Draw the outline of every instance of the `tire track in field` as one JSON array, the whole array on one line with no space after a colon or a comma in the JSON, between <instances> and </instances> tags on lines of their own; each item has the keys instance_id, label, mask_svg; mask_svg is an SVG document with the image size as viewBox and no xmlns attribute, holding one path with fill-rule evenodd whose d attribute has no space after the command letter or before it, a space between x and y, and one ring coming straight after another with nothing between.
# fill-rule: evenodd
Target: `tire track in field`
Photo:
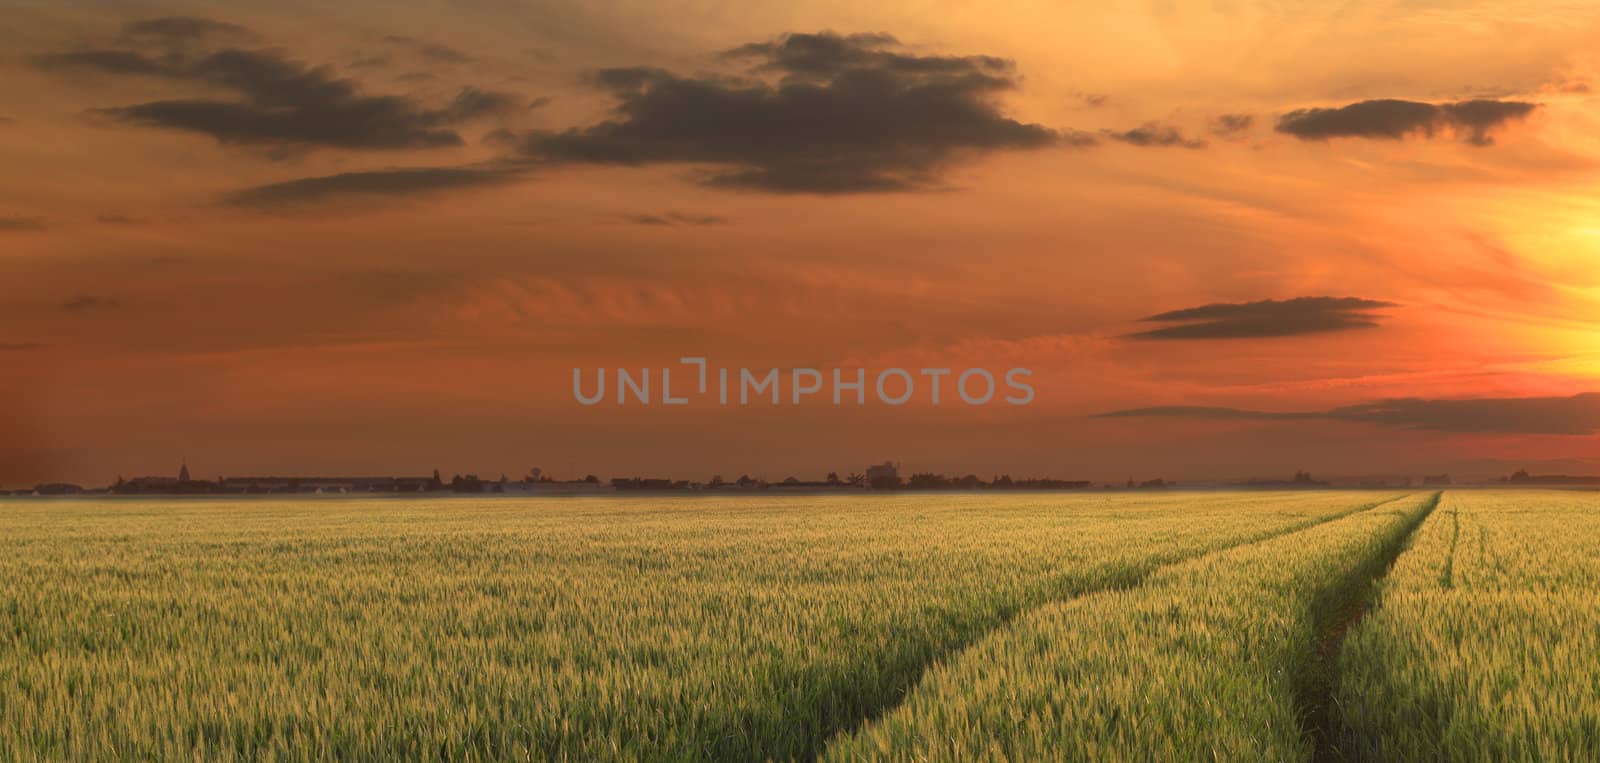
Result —
<instances>
[{"instance_id":1,"label":"tire track in field","mask_svg":"<svg viewBox=\"0 0 1600 763\"><path fill-rule=\"evenodd\" d=\"M932 667L959 658L960 653L1033 611L1054 604L1105 592L1126 590L1137 587L1161 570L1215 554L1262 543L1309 530L1322 525L1414 497L1414 492L1361 505L1329 515L1317 517L1270 532L1246 536L1203 550L1185 554L1160 563L1150 565L1064 595L1047 595L1024 605L1002 611L987 625L933 652L932 656L911 671L907 681L891 687L884 702L868 702L866 712L853 716L822 734L803 750L798 759L816 760L835 737L848 735L890 713L907 701ZM1430 506L1423 517L1433 510Z\"/></svg>"},{"instance_id":2,"label":"tire track in field","mask_svg":"<svg viewBox=\"0 0 1600 763\"><path fill-rule=\"evenodd\" d=\"M1440 581L1441 587L1447 590L1454 588L1454 564L1460 536L1459 508L1452 507L1451 514L1453 529L1447 557L1440 574Z\"/></svg>"},{"instance_id":3,"label":"tire track in field","mask_svg":"<svg viewBox=\"0 0 1600 763\"><path fill-rule=\"evenodd\" d=\"M1340 729L1333 695L1338 683L1337 663L1345 635L1370 612L1380 583L1389 573L1401 554L1409 548L1419 528L1438 507L1444 494L1440 491L1434 494L1429 505L1412 520L1388 543L1382 546L1372 562L1359 568L1336 589L1333 599L1325 604L1328 614L1310 661L1301 672L1296 693L1296 702L1304 736L1313 743L1313 763L1332 763L1346 759L1338 745ZM1455 535L1459 536L1459 519L1452 508L1452 518L1456 520ZM1455 541L1454 537L1450 546L1453 560Z\"/></svg>"}]
</instances>

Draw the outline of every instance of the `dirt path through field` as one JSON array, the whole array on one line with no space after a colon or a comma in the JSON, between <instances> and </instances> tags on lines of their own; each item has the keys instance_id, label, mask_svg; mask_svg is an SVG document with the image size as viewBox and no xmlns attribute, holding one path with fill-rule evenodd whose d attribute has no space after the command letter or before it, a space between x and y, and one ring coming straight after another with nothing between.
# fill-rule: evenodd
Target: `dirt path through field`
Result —
<instances>
[{"instance_id":1,"label":"dirt path through field","mask_svg":"<svg viewBox=\"0 0 1600 763\"><path fill-rule=\"evenodd\" d=\"M1313 759L1314 763L1329 763L1345 760L1337 746L1337 720L1331 692L1337 684L1337 661L1344 637L1372 608L1379 583L1386 577L1401 554L1409 547L1418 529L1439 505L1443 492L1433 495L1432 504L1416 518L1403 536L1384 552L1376 574L1361 580L1356 580L1344 588L1348 595L1330 608L1334 614L1330 617L1304 675L1297 699L1305 733L1314 745Z\"/></svg>"}]
</instances>

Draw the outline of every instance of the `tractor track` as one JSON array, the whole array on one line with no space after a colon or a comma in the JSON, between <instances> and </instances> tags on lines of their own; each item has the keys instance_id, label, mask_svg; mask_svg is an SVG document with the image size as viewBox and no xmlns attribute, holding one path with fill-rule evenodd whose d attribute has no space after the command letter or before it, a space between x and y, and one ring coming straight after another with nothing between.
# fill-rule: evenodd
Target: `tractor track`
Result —
<instances>
[{"instance_id":1,"label":"tractor track","mask_svg":"<svg viewBox=\"0 0 1600 763\"><path fill-rule=\"evenodd\" d=\"M891 713L911 697L917 686L934 666L958 659L961 653L1032 612L1048 606L1102 593L1132 589L1142 584L1160 571L1210 556L1283 538L1361 513L1378 510L1382 507L1414 497L1417 493L1407 493L1395 497L1356 506L1350 509L1310 520L1268 533L1246 536L1235 541L1176 558L1065 596L1048 597L1000 614L990 625L938 651L918 669L908 682L895 688L893 700L876 705L835 728L804 750L798 759L817 759L834 738L847 735ZM1431 507L1420 515L1423 519L1432 511Z\"/></svg>"}]
</instances>

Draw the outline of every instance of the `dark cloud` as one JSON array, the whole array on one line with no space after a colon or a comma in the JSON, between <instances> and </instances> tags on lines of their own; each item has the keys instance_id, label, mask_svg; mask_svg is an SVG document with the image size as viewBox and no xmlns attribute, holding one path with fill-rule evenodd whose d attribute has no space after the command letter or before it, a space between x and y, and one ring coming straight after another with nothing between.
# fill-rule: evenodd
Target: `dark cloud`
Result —
<instances>
[{"instance_id":1,"label":"dark cloud","mask_svg":"<svg viewBox=\"0 0 1600 763\"><path fill-rule=\"evenodd\" d=\"M439 63L457 64L470 62L474 60L471 56L444 45L416 39L408 36L391 35L384 38L385 42L409 48L425 59Z\"/></svg>"},{"instance_id":2,"label":"dark cloud","mask_svg":"<svg viewBox=\"0 0 1600 763\"><path fill-rule=\"evenodd\" d=\"M1254 116L1249 114L1221 114L1213 119L1210 126L1211 132L1219 137L1230 138L1240 135L1249 131L1254 123Z\"/></svg>"},{"instance_id":3,"label":"dark cloud","mask_svg":"<svg viewBox=\"0 0 1600 763\"><path fill-rule=\"evenodd\" d=\"M1582 435L1600 434L1600 393L1583 393L1569 397L1440 399L1400 398L1335 408L1326 411L1277 413L1231 408L1172 406L1123 410L1100 415L1109 418L1144 417L1171 417L1218 420L1321 420L1366 423L1389 427L1458 433Z\"/></svg>"},{"instance_id":4,"label":"dark cloud","mask_svg":"<svg viewBox=\"0 0 1600 763\"><path fill-rule=\"evenodd\" d=\"M12 217L0 216L0 231L35 231L44 229L46 225L45 219L41 217Z\"/></svg>"},{"instance_id":5,"label":"dark cloud","mask_svg":"<svg viewBox=\"0 0 1600 763\"><path fill-rule=\"evenodd\" d=\"M136 75L203 84L233 93L237 98L226 100L207 98L158 101L96 110L97 114L120 122L202 133L228 144L323 146L353 149L403 149L462 145L463 141L453 127L469 121L507 112L521 97L466 87L444 108L429 108L408 97L364 94L354 81L336 76L329 67L313 67L287 58L279 51L230 48L197 52L171 46L160 52L125 49L86 50L42 55L34 60L42 68L88 70L106 74Z\"/></svg>"},{"instance_id":6,"label":"dark cloud","mask_svg":"<svg viewBox=\"0 0 1600 763\"><path fill-rule=\"evenodd\" d=\"M328 201L341 197L396 197L424 195L435 192L497 185L514 181L523 168L508 167L435 167L401 168L341 173L333 175L305 178L248 188L230 194L223 200L228 205L257 208L288 207Z\"/></svg>"},{"instance_id":7,"label":"dark cloud","mask_svg":"<svg viewBox=\"0 0 1600 763\"><path fill-rule=\"evenodd\" d=\"M96 217L96 221L103 224L128 226L143 225L146 221L142 219L119 214L103 214Z\"/></svg>"},{"instance_id":8,"label":"dark cloud","mask_svg":"<svg viewBox=\"0 0 1600 763\"><path fill-rule=\"evenodd\" d=\"M46 345L35 342L0 342L0 352L16 352L43 349Z\"/></svg>"},{"instance_id":9,"label":"dark cloud","mask_svg":"<svg viewBox=\"0 0 1600 763\"><path fill-rule=\"evenodd\" d=\"M1339 137L1398 139L1411 135L1430 137L1442 132L1453 132L1471 144L1483 146L1493 143L1491 132L1509 122L1526 118L1538 105L1528 102L1479 99L1438 104L1394 99L1365 100L1338 108L1311 108L1294 111L1280 117L1275 129L1303 140L1323 140Z\"/></svg>"},{"instance_id":10,"label":"dark cloud","mask_svg":"<svg viewBox=\"0 0 1600 763\"><path fill-rule=\"evenodd\" d=\"M1084 135L1066 136L1042 126L1004 117L994 99L1017 83L1011 62L989 56L924 56L903 52L889 35L789 34L777 40L742 46L725 54L726 59L748 63L752 77L681 76L656 68L622 68L597 71L590 82L617 99L616 118L586 127L524 135L519 148L529 156L558 161L629 165L676 163L708 166L705 184L775 192L834 193L913 190L935 186L944 170L957 160L986 152L1032 149L1063 143L1083 145Z\"/></svg>"},{"instance_id":11,"label":"dark cloud","mask_svg":"<svg viewBox=\"0 0 1600 763\"><path fill-rule=\"evenodd\" d=\"M1129 334L1130 338L1145 340L1197 340L1295 336L1378 326L1372 310L1396 306L1390 302L1350 297L1339 298L1322 296L1240 303L1216 303L1149 316L1142 321L1180 324Z\"/></svg>"},{"instance_id":12,"label":"dark cloud","mask_svg":"<svg viewBox=\"0 0 1600 763\"><path fill-rule=\"evenodd\" d=\"M1194 149L1204 148L1207 144L1204 140L1185 138L1178 128L1152 122L1126 131L1102 130L1102 134L1113 140L1138 146L1153 147L1171 147L1175 146Z\"/></svg>"},{"instance_id":13,"label":"dark cloud","mask_svg":"<svg viewBox=\"0 0 1600 763\"><path fill-rule=\"evenodd\" d=\"M63 309L70 312L86 312L108 310L121 307L121 302L117 298L93 295L81 295L72 298L62 304Z\"/></svg>"},{"instance_id":14,"label":"dark cloud","mask_svg":"<svg viewBox=\"0 0 1600 763\"><path fill-rule=\"evenodd\" d=\"M662 214L635 214L622 216L626 221L641 225L656 226L713 226L726 224L728 220L724 217L712 215L698 215L673 211Z\"/></svg>"},{"instance_id":15,"label":"dark cloud","mask_svg":"<svg viewBox=\"0 0 1600 763\"><path fill-rule=\"evenodd\" d=\"M16 119L6 116L0 115L0 126L12 125L16 124Z\"/></svg>"}]
</instances>

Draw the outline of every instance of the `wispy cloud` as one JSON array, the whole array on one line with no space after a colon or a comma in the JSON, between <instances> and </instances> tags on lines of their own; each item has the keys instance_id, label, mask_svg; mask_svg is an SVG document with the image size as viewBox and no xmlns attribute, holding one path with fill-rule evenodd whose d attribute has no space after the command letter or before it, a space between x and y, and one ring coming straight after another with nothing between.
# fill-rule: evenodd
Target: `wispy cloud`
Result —
<instances>
[{"instance_id":1,"label":"wispy cloud","mask_svg":"<svg viewBox=\"0 0 1600 763\"><path fill-rule=\"evenodd\" d=\"M438 43L400 35L391 35L384 38L384 42L410 49L423 58L436 63L456 64L473 62L473 57L454 48Z\"/></svg>"},{"instance_id":2,"label":"wispy cloud","mask_svg":"<svg viewBox=\"0 0 1600 763\"><path fill-rule=\"evenodd\" d=\"M1228 139L1236 138L1248 132L1253 127L1255 120L1254 115L1241 113L1220 114L1212 119L1210 125L1211 132L1216 136Z\"/></svg>"},{"instance_id":3,"label":"wispy cloud","mask_svg":"<svg viewBox=\"0 0 1600 763\"><path fill-rule=\"evenodd\" d=\"M1194 149L1204 148L1207 144L1204 140L1185 137L1178 128L1150 121L1138 127L1126 130L1102 130L1101 133L1111 140L1143 147L1180 147Z\"/></svg>"}]
</instances>

